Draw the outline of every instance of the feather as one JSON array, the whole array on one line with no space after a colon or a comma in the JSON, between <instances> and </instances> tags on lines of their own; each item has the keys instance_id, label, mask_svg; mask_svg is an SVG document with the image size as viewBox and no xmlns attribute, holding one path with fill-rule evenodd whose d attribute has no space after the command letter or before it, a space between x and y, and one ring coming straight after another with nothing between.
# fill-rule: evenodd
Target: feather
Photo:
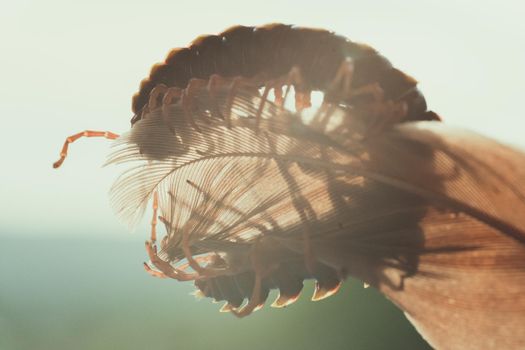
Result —
<instances>
[{"instance_id":1,"label":"feather","mask_svg":"<svg viewBox=\"0 0 525 350\"><path fill-rule=\"evenodd\" d=\"M265 262L275 267L272 274L261 283L261 293L267 295L268 288L281 288L280 305L294 299L303 286L296 279L316 278L323 295L337 291L339 279L351 275L377 288L402 309L430 344L439 349L517 349L525 346L525 154L482 136L434 122L403 123L373 137L363 137L366 124L356 111L324 105L310 121L261 99L253 90L241 89L234 99L231 110L226 107L227 91L218 98L222 119L210 113L208 96L202 94L193 115L198 131L186 119L179 103L169 107L168 121L177 132L171 133L160 110L153 111L116 142L107 164L133 164L117 180L110 193L112 204L120 217L133 224L142 215L149 199L156 190L159 194L159 209L167 228L166 241L160 254L166 261L175 263L185 258L182 247L183 233L188 232L192 254L219 254L231 268L219 285L233 287L233 282L243 281L249 286L236 291L231 303L236 304L251 293L254 268L248 257L254 246L262 243ZM309 239L317 265L317 273L306 266L305 236ZM228 295L212 289L203 294L228 301ZM286 288L283 275L290 276L294 283ZM254 117L262 101L263 105L261 120Z\"/></svg>"}]
</instances>

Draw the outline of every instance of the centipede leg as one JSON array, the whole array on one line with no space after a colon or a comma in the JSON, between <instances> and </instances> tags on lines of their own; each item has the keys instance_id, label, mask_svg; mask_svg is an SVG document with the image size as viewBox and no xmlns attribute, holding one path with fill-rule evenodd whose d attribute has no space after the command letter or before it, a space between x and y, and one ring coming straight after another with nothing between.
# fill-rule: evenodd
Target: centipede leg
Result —
<instances>
[{"instance_id":1,"label":"centipede leg","mask_svg":"<svg viewBox=\"0 0 525 350\"><path fill-rule=\"evenodd\" d=\"M168 88L165 84L158 84L151 90L149 94L148 101L145 105L140 112L140 116L139 120L146 119L151 112L159 107L159 101L160 97L164 95Z\"/></svg>"},{"instance_id":2,"label":"centipede leg","mask_svg":"<svg viewBox=\"0 0 525 350\"><path fill-rule=\"evenodd\" d=\"M255 278L252 295L251 296L248 303L241 309L239 310L232 308L230 310L231 313L240 318L250 315L255 309L259 306L261 297L260 298L262 283L262 275L259 271L255 271Z\"/></svg>"},{"instance_id":3,"label":"centipede leg","mask_svg":"<svg viewBox=\"0 0 525 350\"><path fill-rule=\"evenodd\" d=\"M342 96L343 99L351 94L353 77L354 69L353 61L350 59L345 59L341 64L334 78L327 89L327 93L324 98L336 98L336 100L340 100Z\"/></svg>"},{"instance_id":4,"label":"centipede leg","mask_svg":"<svg viewBox=\"0 0 525 350\"><path fill-rule=\"evenodd\" d=\"M152 269L145 261L143 264L143 265L146 272L150 275L154 277L164 279L169 277L164 273L160 271Z\"/></svg>"},{"instance_id":5,"label":"centipede leg","mask_svg":"<svg viewBox=\"0 0 525 350\"><path fill-rule=\"evenodd\" d=\"M284 109L283 87L282 85L275 85L274 87L274 91L275 101L274 101L276 105Z\"/></svg>"},{"instance_id":6,"label":"centipede leg","mask_svg":"<svg viewBox=\"0 0 525 350\"><path fill-rule=\"evenodd\" d=\"M233 308L228 310L236 316L240 318L250 315L252 312L257 310L262 307L261 303L264 301L261 298L262 286L262 282L263 278L269 274L274 268L273 266L265 266L260 259L260 255L258 251L258 243L255 243L254 247L251 254L251 258L253 269L255 273L255 277L252 294L247 304L240 310Z\"/></svg>"},{"instance_id":7,"label":"centipede leg","mask_svg":"<svg viewBox=\"0 0 525 350\"><path fill-rule=\"evenodd\" d=\"M311 125L315 125L319 129L324 130L329 121L332 114L335 110L337 105L334 101L339 101L351 95L352 91L352 84L354 68L353 63L350 59L347 59L342 62L335 76L325 92L323 103L317 110L312 120Z\"/></svg>"},{"instance_id":8,"label":"centipede leg","mask_svg":"<svg viewBox=\"0 0 525 350\"><path fill-rule=\"evenodd\" d=\"M154 190L152 203L153 213L151 223L151 232L150 239L152 243L155 243L157 238L156 231L157 220L158 202L158 192Z\"/></svg>"},{"instance_id":9,"label":"centipede leg","mask_svg":"<svg viewBox=\"0 0 525 350\"><path fill-rule=\"evenodd\" d=\"M264 80L257 76L251 78L247 78L239 76L232 78L226 78L216 74L215 74L210 77L207 88L210 99L211 109L212 116L222 118L220 119L225 119L227 127L231 127L231 114L234 101L238 91L241 86L256 89ZM218 103L217 102L217 93L222 86L227 86L226 89L228 91L225 104L224 105L224 115L220 112ZM268 94L267 92L259 107L259 111L262 111L265 102ZM256 116L256 120L260 118Z\"/></svg>"},{"instance_id":10,"label":"centipede leg","mask_svg":"<svg viewBox=\"0 0 525 350\"><path fill-rule=\"evenodd\" d=\"M201 132L193 117L193 113L195 105L195 97L200 89L207 87L208 83L206 80L193 78L189 82L186 88L184 89L181 101L184 112L185 117L187 122L189 122L196 131Z\"/></svg>"},{"instance_id":11,"label":"centipede leg","mask_svg":"<svg viewBox=\"0 0 525 350\"><path fill-rule=\"evenodd\" d=\"M157 236L156 232L158 205L158 194L156 190L153 194L152 206L153 208L153 217L151 223L151 228L150 241L145 242L146 250L151 262L159 271L154 270L146 263L144 263L144 267L147 272L155 277L165 278L170 277L179 280L194 280L198 276L194 274L189 274L179 269L174 268L171 264L161 259L158 254L156 243ZM160 246L164 246L167 244L167 240L163 239ZM163 218L160 220L168 227L166 220Z\"/></svg>"},{"instance_id":12,"label":"centipede leg","mask_svg":"<svg viewBox=\"0 0 525 350\"><path fill-rule=\"evenodd\" d=\"M210 75L206 89L210 98L210 111L213 117L217 118L224 119L220 112L219 107L217 100L217 94L220 86L225 85L228 80L217 74Z\"/></svg>"},{"instance_id":13,"label":"centipede leg","mask_svg":"<svg viewBox=\"0 0 525 350\"><path fill-rule=\"evenodd\" d=\"M159 101L160 97L164 95L167 92L168 88L167 86L163 84L158 84L160 85L157 85L151 90L147 106L150 112L154 110L160 106Z\"/></svg>"},{"instance_id":14,"label":"centipede leg","mask_svg":"<svg viewBox=\"0 0 525 350\"><path fill-rule=\"evenodd\" d=\"M169 107L173 102L174 98L181 98L183 94L183 90L177 87L171 87L165 92L162 102L162 117L165 123L173 135L175 132L173 125L169 116L169 110L168 112Z\"/></svg>"},{"instance_id":15,"label":"centipede leg","mask_svg":"<svg viewBox=\"0 0 525 350\"><path fill-rule=\"evenodd\" d=\"M271 88L268 84L267 86L265 86L263 94L261 97L261 101L258 108L255 119L256 126L256 130L260 129L259 128L260 121L264 107L267 101L269 92Z\"/></svg>"},{"instance_id":16,"label":"centipede leg","mask_svg":"<svg viewBox=\"0 0 525 350\"><path fill-rule=\"evenodd\" d=\"M112 140L117 139L120 135L107 131L101 131L85 130L85 131L78 133L68 137L65 141L61 151L59 160L53 163L53 168L57 168L61 166L65 159L67 155L69 145L77 140L82 137L103 137Z\"/></svg>"},{"instance_id":17,"label":"centipede leg","mask_svg":"<svg viewBox=\"0 0 525 350\"><path fill-rule=\"evenodd\" d=\"M383 101L384 101L384 91L378 83L373 83L354 89L349 96L354 98L359 96L368 95L372 97L373 103L379 103Z\"/></svg>"},{"instance_id":18,"label":"centipede leg","mask_svg":"<svg viewBox=\"0 0 525 350\"><path fill-rule=\"evenodd\" d=\"M240 77L235 77L232 81L229 88L228 96L226 100L225 110L226 124L228 128L231 127L231 116L235 95L238 89L241 85L244 80L244 78Z\"/></svg>"},{"instance_id":19,"label":"centipede leg","mask_svg":"<svg viewBox=\"0 0 525 350\"><path fill-rule=\"evenodd\" d=\"M213 277L221 275L226 273L230 270L227 268L217 269L213 268L205 267L199 264L199 262L193 256L189 243L189 232L186 228L182 234L182 241L181 243L183 252L187 261L189 266L196 272L199 277Z\"/></svg>"},{"instance_id":20,"label":"centipede leg","mask_svg":"<svg viewBox=\"0 0 525 350\"><path fill-rule=\"evenodd\" d=\"M363 96L370 96L373 100L365 105L367 117L375 118L365 133L365 138L369 135L380 132L386 128L386 126L403 119L407 112L403 110L403 105L396 105L390 101L385 101L384 92L379 83L373 83L353 89L352 87L353 73L354 66L351 60L345 60L341 65L325 96L325 101L334 99L345 100L354 100ZM332 112L329 113L325 112L324 119L327 123Z\"/></svg>"},{"instance_id":21,"label":"centipede leg","mask_svg":"<svg viewBox=\"0 0 525 350\"><path fill-rule=\"evenodd\" d=\"M156 277L165 278L169 277L181 281L188 281L197 279L199 276L196 274L187 273L180 269L175 268L168 262L161 259L158 255L157 246L153 243L146 241L145 244L146 250L151 262L159 271L154 270L146 263L143 264L146 271L150 274Z\"/></svg>"},{"instance_id":22,"label":"centipede leg","mask_svg":"<svg viewBox=\"0 0 525 350\"><path fill-rule=\"evenodd\" d=\"M314 274L317 261L314 254L312 247L310 230L306 227L303 231L302 237L303 241L303 248L304 260L307 271L312 275Z\"/></svg>"},{"instance_id":23,"label":"centipede leg","mask_svg":"<svg viewBox=\"0 0 525 350\"><path fill-rule=\"evenodd\" d=\"M390 126L404 120L408 111L408 106L406 102L402 100L397 101L385 100L384 91L377 82L372 84L366 85L352 91L351 96L353 98L365 95L372 96L372 102L365 106L369 109L369 115L375 118L367 128L365 135L365 138L378 134L379 134Z\"/></svg>"},{"instance_id":24,"label":"centipede leg","mask_svg":"<svg viewBox=\"0 0 525 350\"><path fill-rule=\"evenodd\" d=\"M336 106L333 102L343 100L351 96L352 94L352 83L354 70L354 66L352 60L348 59L342 62L335 76L325 92L324 99L321 107L317 111L311 122L315 124L320 128L324 128L327 124Z\"/></svg>"},{"instance_id":25,"label":"centipede leg","mask_svg":"<svg viewBox=\"0 0 525 350\"><path fill-rule=\"evenodd\" d=\"M153 216L152 220L151 225L150 241L146 241L145 246L146 244L146 250L152 262L158 258L157 253L157 248L155 244L156 238L156 217L158 206L158 194L155 190L153 200ZM160 278L166 278L169 276L161 271L154 270L144 261L143 265L147 273L155 277Z\"/></svg>"}]
</instances>

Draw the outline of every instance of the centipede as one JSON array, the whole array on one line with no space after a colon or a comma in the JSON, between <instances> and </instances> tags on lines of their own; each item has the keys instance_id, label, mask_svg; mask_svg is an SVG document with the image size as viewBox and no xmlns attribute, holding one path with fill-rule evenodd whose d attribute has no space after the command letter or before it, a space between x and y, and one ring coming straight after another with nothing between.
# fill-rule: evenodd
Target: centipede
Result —
<instances>
[{"instance_id":1,"label":"centipede","mask_svg":"<svg viewBox=\"0 0 525 350\"><path fill-rule=\"evenodd\" d=\"M525 156L522 152L474 133L449 127L430 109L414 78L396 68L376 50L326 30L277 24L255 27L235 26L217 35L200 36L187 47L171 50L164 61L155 65L132 99L131 129L121 135L108 131L85 130L66 138L54 167L62 166L71 143L86 136L114 140L105 165L126 166L109 191L110 204L118 217L132 226L151 209L151 229L145 245L147 259L142 266L153 277L194 283L197 296L225 302L220 310L243 318L264 307L272 289L279 292L271 307L280 308L291 306L302 294L305 280L315 280L313 302L335 295L349 276L377 289L401 308L428 342L437 348L523 348L525 229ZM314 104L313 93L322 93L322 103Z\"/></svg>"},{"instance_id":2,"label":"centipede","mask_svg":"<svg viewBox=\"0 0 525 350\"><path fill-rule=\"evenodd\" d=\"M353 42L330 31L282 24L271 24L257 27L235 26L217 35L200 36L187 47L172 49L162 63L155 64L132 99L132 133L138 124L145 130L152 120L161 120L164 131L148 132L138 131L139 136L131 142L139 147L134 156L162 160L175 154L184 157L183 140L216 135L206 132L213 119L231 128L249 123L256 134L283 108L291 88L295 89L295 107L298 112L311 107L311 91L323 92L324 120L328 119L335 109L347 116L364 116L367 131L375 135L399 123L418 121L441 121L440 116L428 110L425 98L417 86L416 80L395 67L383 56L368 45ZM272 288L281 291L273 306L285 307L297 300L305 279L316 279L316 285L313 300L321 300L337 292L347 273L315 258L308 229L299 229L320 215L310 202L292 188L300 187L285 165L278 164L272 171L285 179L290 207L298 213L298 222L289 230L302 232L296 239L300 244L285 242L271 234L253 241L239 239L221 240L215 237L191 243L190 235L174 229L174 218L167 218L170 205L177 200L171 190L148 192L153 204L152 233L145 246L151 263L144 263L146 271L156 277L195 282L200 295L227 302L221 310L243 317L261 308ZM55 167L61 166L71 143L82 137L102 137L119 141L123 138L112 132L87 130L67 137ZM158 251L156 227L159 219L167 227L167 235L159 242L164 259ZM199 189L199 185L190 178L184 186L206 198L213 198L211 194ZM324 188L327 193L345 189L344 180L329 180L331 186ZM253 119L232 116L235 107L252 110ZM273 132L282 127L281 133L286 134L289 130L277 122L272 124ZM268 225L258 223L260 232L272 231ZM186 265L175 268L173 263L187 260ZM166 148L165 140L171 140L172 149ZM330 171L324 171L325 180L337 175L327 175ZM313 195L324 198L322 193L313 191ZM270 221L276 231L280 224ZM274 101L269 101L270 90L274 95ZM259 103L253 106L252 99L257 98ZM159 149L163 149L163 156L159 156ZM240 308L246 299L248 304Z\"/></svg>"},{"instance_id":3,"label":"centipede","mask_svg":"<svg viewBox=\"0 0 525 350\"><path fill-rule=\"evenodd\" d=\"M296 97L297 103L303 107L309 105L309 94L313 89L326 93L325 98L334 99L340 102L348 101L366 93L376 98L403 104L403 113L398 117L398 121L409 120L439 120L439 115L428 111L424 95L416 88L417 82L412 77L393 67L389 61L370 46L353 42L346 38L326 30L299 27L282 24L271 24L259 27L235 26L217 35L201 36L194 40L189 47L173 49L167 56L164 62L154 65L148 77L142 81L138 92L132 98L132 109L134 113L132 124L141 117L150 99L152 91L166 87L191 90L202 79L206 80L216 75L224 77L254 78L263 86L274 89L278 97L283 85L293 84L299 93Z\"/></svg>"},{"instance_id":4,"label":"centipede","mask_svg":"<svg viewBox=\"0 0 525 350\"><path fill-rule=\"evenodd\" d=\"M148 77L142 80L139 91L132 97L132 125L143 117L150 107L154 108L159 102L167 106L175 99L180 98L190 110L193 91L204 83L212 90L221 77L236 77L231 87L232 93L239 81L245 80L265 87L265 96L273 88L276 102L282 102L282 86L293 86L296 90L296 107L303 108L310 105L310 94L313 89L325 93L325 99L340 103L351 102L364 96L373 97L379 106L396 104L397 111L377 122L380 126L406 121L429 120L442 120L439 115L427 109L427 103L414 78L393 67L389 61L370 46L352 41L345 37L326 30L275 23L257 27L243 26L234 26L217 35L201 35L187 47L174 49L169 52L164 62L155 64ZM69 144L82 137L104 137L112 140L119 136L115 133L87 130L67 138L62 150L60 159L52 166L59 167L66 157Z\"/></svg>"}]
</instances>

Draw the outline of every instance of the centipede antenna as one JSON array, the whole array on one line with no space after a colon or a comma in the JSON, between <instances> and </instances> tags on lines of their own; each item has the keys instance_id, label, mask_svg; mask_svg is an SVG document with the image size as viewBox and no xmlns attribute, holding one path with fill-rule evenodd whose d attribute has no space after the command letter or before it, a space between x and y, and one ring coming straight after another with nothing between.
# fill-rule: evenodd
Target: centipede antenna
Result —
<instances>
[{"instance_id":1,"label":"centipede antenna","mask_svg":"<svg viewBox=\"0 0 525 350\"><path fill-rule=\"evenodd\" d=\"M101 131L85 130L85 131L78 133L68 137L65 141L60 154L60 159L53 163L53 168L57 168L61 166L65 159L67 155L69 145L77 140L82 137L103 137L112 140L117 139L120 135L107 131Z\"/></svg>"}]
</instances>

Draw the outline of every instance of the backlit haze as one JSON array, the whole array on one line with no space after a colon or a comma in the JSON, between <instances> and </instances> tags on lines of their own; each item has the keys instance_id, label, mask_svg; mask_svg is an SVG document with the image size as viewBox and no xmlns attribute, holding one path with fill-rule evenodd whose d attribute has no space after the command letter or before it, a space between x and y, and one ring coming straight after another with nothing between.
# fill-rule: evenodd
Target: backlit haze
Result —
<instances>
[{"instance_id":1,"label":"backlit haze","mask_svg":"<svg viewBox=\"0 0 525 350\"><path fill-rule=\"evenodd\" d=\"M391 60L397 67L418 79L431 109L441 114L447 123L476 130L510 144L525 146L523 100L525 81L525 11L520 2L457 1L349 1L295 2L273 1L153 1L149 2L107 1L74 2L66 1L29 1L4 2L0 8L1 57L0 110L3 128L1 140L3 152L0 235L114 235L130 237L125 226L117 221L108 205L107 192L118 171L112 168L101 168L109 149L109 142L101 139L83 139L70 147L70 156L59 171L51 168L65 137L84 129L107 130L120 133L130 129L130 99L153 64L162 60L171 48L186 45L198 35L219 32L234 24L255 25L280 22L331 29L354 40L370 44ZM132 236L146 237L141 227Z\"/></svg>"}]
</instances>

